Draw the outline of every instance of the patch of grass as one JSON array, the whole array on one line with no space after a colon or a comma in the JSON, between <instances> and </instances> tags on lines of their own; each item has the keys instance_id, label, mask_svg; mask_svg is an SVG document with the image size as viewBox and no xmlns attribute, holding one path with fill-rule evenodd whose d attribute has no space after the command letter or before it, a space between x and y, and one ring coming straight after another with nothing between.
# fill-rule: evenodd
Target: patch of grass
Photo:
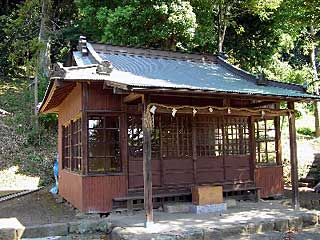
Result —
<instances>
[{"instance_id":1,"label":"patch of grass","mask_svg":"<svg viewBox=\"0 0 320 240\"><path fill-rule=\"evenodd\" d=\"M308 127L301 127L297 129L297 133L302 134L300 135L310 136L310 137L314 136L315 132Z\"/></svg>"},{"instance_id":2,"label":"patch of grass","mask_svg":"<svg viewBox=\"0 0 320 240\"><path fill-rule=\"evenodd\" d=\"M57 121L55 116L43 116L39 118L39 127L37 130L34 126L35 119L33 113L33 93L28 80L14 80L11 82L4 82L0 80L0 108L1 108L13 114L0 119L0 134L2 134L2 139L0 139L0 149L4 149L0 154L0 170L14 166L19 166L18 174L19 173L29 176L40 177L40 185L47 185L53 182L53 177L52 168L54 159L57 149L56 136L57 138ZM8 148L9 144L14 147Z\"/></svg>"}]
</instances>

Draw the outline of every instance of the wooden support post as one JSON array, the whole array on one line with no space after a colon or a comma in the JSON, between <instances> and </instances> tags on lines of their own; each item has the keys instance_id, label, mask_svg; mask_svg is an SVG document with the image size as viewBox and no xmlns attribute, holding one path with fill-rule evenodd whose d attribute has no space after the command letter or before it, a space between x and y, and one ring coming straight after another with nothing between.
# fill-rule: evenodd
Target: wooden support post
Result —
<instances>
[{"instance_id":1,"label":"wooden support post","mask_svg":"<svg viewBox=\"0 0 320 240\"><path fill-rule=\"evenodd\" d=\"M197 179L197 151L196 147L197 143L196 144L197 139L197 135L195 121L192 121L192 147L193 155L192 153L193 159L193 171L194 183L196 186L198 182Z\"/></svg>"},{"instance_id":2,"label":"wooden support post","mask_svg":"<svg viewBox=\"0 0 320 240\"><path fill-rule=\"evenodd\" d=\"M81 108L82 113L81 118L81 122L82 148L82 153L81 172L84 176L85 175L88 173L88 118L87 114L88 94L88 84L86 83L82 83L82 110Z\"/></svg>"},{"instance_id":3,"label":"wooden support post","mask_svg":"<svg viewBox=\"0 0 320 240\"><path fill-rule=\"evenodd\" d=\"M275 116L274 122L275 130L276 148L276 159L277 165L282 165L282 152L281 135L281 131L280 116L276 117Z\"/></svg>"},{"instance_id":4,"label":"wooden support post","mask_svg":"<svg viewBox=\"0 0 320 240\"><path fill-rule=\"evenodd\" d=\"M144 96L143 99L143 116L142 120L143 136L143 165L144 187L144 205L145 209L146 217L145 227L148 227L153 224L153 214L152 191L152 172L151 149L151 130L150 126L148 126L146 119L147 112L147 108L149 101L148 96Z\"/></svg>"},{"instance_id":5,"label":"wooden support post","mask_svg":"<svg viewBox=\"0 0 320 240\"><path fill-rule=\"evenodd\" d=\"M251 178L254 182L255 184L255 180L256 162L256 145L255 128L255 124L254 119L255 118L251 117L249 119L249 130L250 148L250 155L251 153L250 162L250 168Z\"/></svg>"},{"instance_id":6,"label":"wooden support post","mask_svg":"<svg viewBox=\"0 0 320 240\"><path fill-rule=\"evenodd\" d=\"M295 115L293 112L288 118L289 125L290 145L290 154L291 172L292 192L292 200L293 208L296 210L300 209L299 208L299 200L298 179L298 170L297 153L296 134L295 119ZM290 110L294 110L294 103L292 102L288 102L288 107Z\"/></svg>"}]
</instances>

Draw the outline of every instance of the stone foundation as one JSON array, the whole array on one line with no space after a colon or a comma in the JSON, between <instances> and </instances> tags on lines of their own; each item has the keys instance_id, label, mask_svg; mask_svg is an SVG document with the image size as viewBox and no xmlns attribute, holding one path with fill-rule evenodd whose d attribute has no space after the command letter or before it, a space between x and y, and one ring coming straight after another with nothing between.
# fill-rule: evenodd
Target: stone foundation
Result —
<instances>
[{"instance_id":1,"label":"stone foundation","mask_svg":"<svg viewBox=\"0 0 320 240\"><path fill-rule=\"evenodd\" d=\"M191 205L190 208L190 212L197 214L214 213L221 213L227 210L227 204L225 203L222 203L220 204L201 205Z\"/></svg>"}]
</instances>

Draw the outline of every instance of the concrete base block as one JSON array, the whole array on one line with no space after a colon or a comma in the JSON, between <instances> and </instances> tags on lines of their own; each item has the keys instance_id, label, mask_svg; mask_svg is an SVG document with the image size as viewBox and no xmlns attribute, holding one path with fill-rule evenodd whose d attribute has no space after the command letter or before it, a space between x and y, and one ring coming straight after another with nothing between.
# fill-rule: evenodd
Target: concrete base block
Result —
<instances>
[{"instance_id":1,"label":"concrete base block","mask_svg":"<svg viewBox=\"0 0 320 240\"><path fill-rule=\"evenodd\" d=\"M303 222L302 217L297 217L289 219L289 230L297 231L301 231L303 227Z\"/></svg>"},{"instance_id":2,"label":"concrete base block","mask_svg":"<svg viewBox=\"0 0 320 240\"><path fill-rule=\"evenodd\" d=\"M57 236L63 236L68 235L68 224L66 223L55 223L55 224L35 225L36 226L27 227L23 235L24 238L36 238L40 237Z\"/></svg>"},{"instance_id":3,"label":"concrete base block","mask_svg":"<svg viewBox=\"0 0 320 240\"><path fill-rule=\"evenodd\" d=\"M199 214L210 213L219 213L223 212L227 210L227 204L225 203L220 203L222 204L218 204L202 205L191 205L190 210L193 213Z\"/></svg>"},{"instance_id":4,"label":"concrete base block","mask_svg":"<svg viewBox=\"0 0 320 240\"><path fill-rule=\"evenodd\" d=\"M6 240L19 239L21 238L25 228L16 218L1 218L0 221L0 239Z\"/></svg>"},{"instance_id":5,"label":"concrete base block","mask_svg":"<svg viewBox=\"0 0 320 240\"><path fill-rule=\"evenodd\" d=\"M281 232L287 232L289 229L289 224L288 219L278 219L280 220L276 220L275 223L275 230Z\"/></svg>"},{"instance_id":6,"label":"concrete base block","mask_svg":"<svg viewBox=\"0 0 320 240\"><path fill-rule=\"evenodd\" d=\"M227 208L230 208L237 207L237 201L234 199L226 199L223 201L227 204Z\"/></svg>"},{"instance_id":7,"label":"concrete base block","mask_svg":"<svg viewBox=\"0 0 320 240\"><path fill-rule=\"evenodd\" d=\"M313 213L307 213L302 216L303 223L303 227L312 226L318 224L318 218L317 214Z\"/></svg>"},{"instance_id":8,"label":"concrete base block","mask_svg":"<svg viewBox=\"0 0 320 240\"><path fill-rule=\"evenodd\" d=\"M192 204L187 202L185 203L166 203L163 208L164 212L171 213L179 213L190 212L190 208Z\"/></svg>"},{"instance_id":9,"label":"concrete base block","mask_svg":"<svg viewBox=\"0 0 320 240\"><path fill-rule=\"evenodd\" d=\"M262 223L261 232L269 232L273 231L275 227L275 223L272 221L268 221L270 222L264 222Z\"/></svg>"},{"instance_id":10,"label":"concrete base block","mask_svg":"<svg viewBox=\"0 0 320 240\"><path fill-rule=\"evenodd\" d=\"M112 224L108 221L105 219L98 220L94 219L90 220L83 220L69 223L69 232L71 233L75 233L82 234L87 233L102 232L107 233L111 232L112 228Z\"/></svg>"}]
</instances>

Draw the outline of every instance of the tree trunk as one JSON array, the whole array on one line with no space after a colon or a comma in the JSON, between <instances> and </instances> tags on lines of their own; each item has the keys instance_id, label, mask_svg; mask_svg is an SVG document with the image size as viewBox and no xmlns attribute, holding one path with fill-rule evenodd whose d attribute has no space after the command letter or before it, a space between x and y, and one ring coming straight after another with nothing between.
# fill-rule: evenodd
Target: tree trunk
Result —
<instances>
[{"instance_id":1,"label":"tree trunk","mask_svg":"<svg viewBox=\"0 0 320 240\"><path fill-rule=\"evenodd\" d=\"M227 1L217 1L216 3L217 5L216 6L218 9L218 51L219 53L223 53L223 49L225 37L226 32L229 20L228 18L229 12L231 8L232 3Z\"/></svg>"},{"instance_id":2,"label":"tree trunk","mask_svg":"<svg viewBox=\"0 0 320 240\"><path fill-rule=\"evenodd\" d=\"M220 3L219 5L218 22L218 53L222 53L223 51L223 47L225 36L226 31L227 27L226 20L226 8L223 3Z\"/></svg>"},{"instance_id":3,"label":"tree trunk","mask_svg":"<svg viewBox=\"0 0 320 240\"><path fill-rule=\"evenodd\" d=\"M36 69L36 75L34 81L34 107L35 123L35 127L37 130L39 126L38 117L38 109L37 107L39 102L38 99L38 92L39 78L42 74L43 75L47 76L48 72L48 50L49 46L47 37L45 35L46 29L46 25L48 18L48 12L50 1L51 0L43 0L42 5L41 21L38 39L40 46L39 54Z\"/></svg>"},{"instance_id":4,"label":"tree trunk","mask_svg":"<svg viewBox=\"0 0 320 240\"><path fill-rule=\"evenodd\" d=\"M314 41L315 35L315 31L313 26L311 26L310 31L312 39L312 46L310 52L310 58L314 75L314 85L316 92L317 96L318 94L319 96L318 83L317 81L319 80L318 75L317 66L316 51L316 47ZM318 101L314 101L314 108L315 126L315 133L316 137L320 137L320 125L319 112L320 108L319 103Z\"/></svg>"}]
</instances>

